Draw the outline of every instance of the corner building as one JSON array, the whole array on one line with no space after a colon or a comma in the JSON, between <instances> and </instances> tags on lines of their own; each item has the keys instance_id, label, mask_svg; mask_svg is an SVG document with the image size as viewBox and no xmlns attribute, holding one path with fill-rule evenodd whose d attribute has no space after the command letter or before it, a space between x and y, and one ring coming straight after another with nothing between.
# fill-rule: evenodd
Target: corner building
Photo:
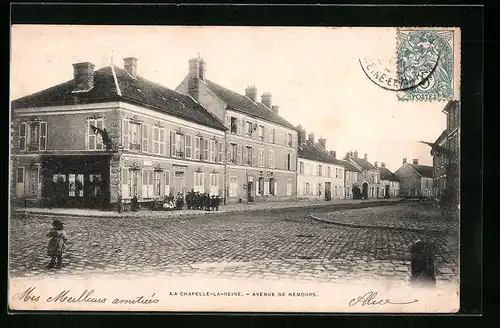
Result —
<instances>
[{"instance_id":1,"label":"corner building","mask_svg":"<svg viewBox=\"0 0 500 328\"><path fill-rule=\"evenodd\" d=\"M190 97L142 78L137 73L137 58L125 58L124 69L112 65L95 71L93 63L73 63L74 75L73 79L37 93L15 100L11 104L12 115L11 164L12 170L11 199L20 206L51 206L114 209L120 197L127 208L131 198L137 195L138 201L149 205L152 200L180 192L184 195L190 189L223 196L225 127L220 121ZM111 145L94 131L91 125L107 132Z\"/></svg>"},{"instance_id":2,"label":"corner building","mask_svg":"<svg viewBox=\"0 0 500 328\"><path fill-rule=\"evenodd\" d=\"M226 88L207 79L207 65L202 58L189 59L189 70L188 74L175 90L188 94L216 117L223 122L226 128L226 148L227 166L225 186L227 203L271 201L296 199L297 129L279 115L279 106L272 106L272 96L269 92L262 94L260 103L257 99L257 88L253 86L246 88L244 95Z\"/></svg>"}]
</instances>

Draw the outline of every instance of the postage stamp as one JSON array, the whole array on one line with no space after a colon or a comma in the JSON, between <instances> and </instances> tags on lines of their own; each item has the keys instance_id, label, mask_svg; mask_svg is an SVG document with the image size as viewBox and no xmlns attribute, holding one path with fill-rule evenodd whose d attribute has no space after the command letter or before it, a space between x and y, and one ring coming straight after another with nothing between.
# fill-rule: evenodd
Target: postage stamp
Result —
<instances>
[{"instance_id":1,"label":"postage stamp","mask_svg":"<svg viewBox=\"0 0 500 328\"><path fill-rule=\"evenodd\" d=\"M454 95L454 85L453 81L454 73L454 31L447 29L440 30L414 29L398 29L397 36L397 75L399 80L403 86L409 86L401 89L398 93L398 100L436 100L441 101L452 100Z\"/></svg>"}]
</instances>

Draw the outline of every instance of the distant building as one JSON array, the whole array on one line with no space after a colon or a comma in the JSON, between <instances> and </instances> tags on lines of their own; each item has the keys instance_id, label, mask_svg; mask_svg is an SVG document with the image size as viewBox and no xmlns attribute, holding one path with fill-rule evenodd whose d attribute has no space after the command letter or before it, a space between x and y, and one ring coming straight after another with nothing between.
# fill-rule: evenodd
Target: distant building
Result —
<instances>
[{"instance_id":1,"label":"distant building","mask_svg":"<svg viewBox=\"0 0 500 328\"><path fill-rule=\"evenodd\" d=\"M361 186L364 181L360 178L362 174L362 170L353 164L346 160L342 160L342 165L343 163L345 169L344 174L344 193L346 199L353 199L358 190L361 196Z\"/></svg>"},{"instance_id":2,"label":"distant building","mask_svg":"<svg viewBox=\"0 0 500 328\"><path fill-rule=\"evenodd\" d=\"M300 125L297 129L299 133L298 158L297 191L298 197L302 197L312 199L323 199L328 200L344 198L344 168L343 161L337 159L335 151L326 151L326 139L319 139L316 144L313 133L309 133L307 141L305 138L305 131Z\"/></svg>"},{"instance_id":3,"label":"distant building","mask_svg":"<svg viewBox=\"0 0 500 328\"><path fill-rule=\"evenodd\" d=\"M279 115L279 107L272 104L272 96L269 92L262 94L261 101L257 101L257 88L253 86L247 87L244 95L224 87L212 81L207 78L207 63L201 58L189 59L189 69L188 73L176 90L182 93L188 94L198 103L209 110L212 116L222 121L227 129L226 138L227 169L226 174L226 180L224 184L228 203L243 202L284 200L296 198L297 131L295 127Z\"/></svg>"},{"instance_id":4,"label":"distant building","mask_svg":"<svg viewBox=\"0 0 500 328\"><path fill-rule=\"evenodd\" d=\"M381 192L381 197L395 197L399 196L400 188L400 182L398 177L388 169L386 167L384 162L381 162L381 166L378 169L380 173L381 187L382 185Z\"/></svg>"},{"instance_id":5,"label":"distant building","mask_svg":"<svg viewBox=\"0 0 500 328\"><path fill-rule=\"evenodd\" d=\"M433 179L433 166L419 165L418 163L418 159L413 159L413 164L407 163L407 158L403 158L402 165L394 174L396 175L400 182L400 195L404 197L432 197Z\"/></svg>"},{"instance_id":6,"label":"distant building","mask_svg":"<svg viewBox=\"0 0 500 328\"><path fill-rule=\"evenodd\" d=\"M346 155L345 160L349 162L362 172L358 176L358 181L360 182L361 194L364 199L373 198L377 198L381 197L380 173L376 167L368 161L368 155L365 153L363 158L358 157L358 151L348 152Z\"/></svg>"}]
</instances>

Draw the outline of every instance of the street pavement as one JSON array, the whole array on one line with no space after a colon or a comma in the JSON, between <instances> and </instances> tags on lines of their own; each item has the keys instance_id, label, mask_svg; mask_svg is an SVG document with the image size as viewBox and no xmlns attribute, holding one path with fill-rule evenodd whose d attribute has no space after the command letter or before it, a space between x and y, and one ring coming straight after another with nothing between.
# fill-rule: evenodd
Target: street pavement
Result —
<instances>
[{"instance_id":1,"label":"street pavement","mask_svg":"<svg viewBox=\"0 0 500 328\"><path fill-rule=\"evenodd\" d=\"M419 217L422 222L431 217L439 221L432 207L420 208L411 204L403 203L387 206L332 212L329 208L311 210L302 207L283 209L278 212L265 212L223 213L191 217L149 218L94 217L90 218L62 218L69 239L68 248L63 260L63 269L57 270L44 268L48 261L46 254L47 240L44 235L49 231L53 217L31 215L18 217L14 214L10 221L10 275L27 277L55 275L113 274L134 275L208 275L238 279L288 279L324 281L356 281L362 279L386 279L400 281L408 281L410 272L409 249L412 243L418 239L428 240L437 246L436 276L439 282L455 282L458 278L458 235L445 229L394 229L390 227L403 216L407 218ZM311 218L310 214L327 219L336 213L343 213L343 225L323 222ZM377 221L377 226L348 226L345 222ZM384 229L384 221L389 227Z\"/></svg>"}]
</instances>

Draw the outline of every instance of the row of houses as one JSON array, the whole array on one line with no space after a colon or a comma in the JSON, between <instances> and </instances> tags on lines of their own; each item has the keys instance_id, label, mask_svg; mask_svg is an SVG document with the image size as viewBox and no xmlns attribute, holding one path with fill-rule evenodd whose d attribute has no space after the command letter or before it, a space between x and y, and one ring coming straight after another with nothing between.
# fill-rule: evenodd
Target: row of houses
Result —
<instances>
[{"instance_id":1,"label":"row of houses","mask_svg":"<svg viewBox=\"0 0 500 328\"><path fill-rule=\"evenodd\" d=\"M342 159L337 159L336 153L326 149L326 140L321 138L316 142L312 132L306 140L305 129L293 125L279 115L279 107L273 104L271 92L263 93L259 101L256 87L250 86L241 94L207 79L206 62L200 57L189 60L188 73L175 90L170 89L145 79L138 74L138 62L136 58L124 58L123 69L113 64L95 71L93 63L85 62L73 64L73 78L51 88L11 101L11 198L14 204L25 206L64 206L114 208L120 199L127 203L135 196L142 202L190 191L218 195L227 203L287 200L299 197L332 199L361 197L368 198L396 196L400 195L400 178L381 165L369 163L367 157L359 158L357 152L350 152Z\"/></svg>"}]
</instances>

